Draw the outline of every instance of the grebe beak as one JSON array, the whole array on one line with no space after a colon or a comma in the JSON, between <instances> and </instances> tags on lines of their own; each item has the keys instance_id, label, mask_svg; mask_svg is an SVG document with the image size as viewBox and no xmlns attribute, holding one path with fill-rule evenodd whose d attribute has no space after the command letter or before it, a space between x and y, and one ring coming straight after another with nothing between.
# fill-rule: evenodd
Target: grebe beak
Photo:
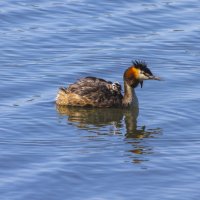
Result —
<instances>
[{"instance_id":1,"label":"grebe beak","mask_svg":"<svg viewBox=\"0 0 200 200\"><path fill-rule=\"evenodd\" d=\"M157 77L152 75L148 77L150 81L151 80L156 80L160 81L163 80L159 77Z\"/></svg>"},{"instance_id":2,"label":"grebe beak","mask_svg":"<svg viewBox=\"0 0 200 200\"><path fill-rule=\"evenodd\" d=\"M159 77L153 75L149 75L145 77L147 78L145 79L144 80L157 80L159 81L163 80ZM141 89L143 86L143 79L142 81L141 79L139 83L141 85Z\"/></svg>"}]
</instances>

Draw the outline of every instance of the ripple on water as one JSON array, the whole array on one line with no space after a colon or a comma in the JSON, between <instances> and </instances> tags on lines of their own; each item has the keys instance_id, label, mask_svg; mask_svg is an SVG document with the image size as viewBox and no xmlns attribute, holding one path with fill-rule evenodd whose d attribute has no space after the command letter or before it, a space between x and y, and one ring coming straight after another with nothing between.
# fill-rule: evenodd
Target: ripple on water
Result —
<instances>
[{"instance_id":1,"label":"ripple on water","mask_svg":"<svg viewBox=\"0 0 200 200\"><path fill-rule=\"evenodd\" d=\"M199 76L199 20L199 1L134 1L101 1L93 3L87 0L37 1L16 0L15 4L9 0L0 4L0 40L1 82L0 89L1 93L0 148L0 182L1 199L62 199L67 197L71 199L130 199L133 195L137 199L145 199L146 195L150 199L198 199L199 189L199 123L199 88L198 84ZM145 82L143 88L136 88L140 104L139 117L137 112L133 113L112 109L105 109L55 108L54 101L58 88L69 84L84 76L95 76L123 83L123 71L136 59L146 60L153 73L162 77L165 81L155 82Z\"/></svg>"}]
</instances>

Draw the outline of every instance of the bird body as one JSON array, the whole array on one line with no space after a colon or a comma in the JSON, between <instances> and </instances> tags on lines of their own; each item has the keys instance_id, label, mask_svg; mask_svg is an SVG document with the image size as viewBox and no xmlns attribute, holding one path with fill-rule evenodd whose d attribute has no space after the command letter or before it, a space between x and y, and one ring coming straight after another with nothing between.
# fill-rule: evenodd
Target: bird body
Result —
<instances>
[{"instance_id":1,"label":"bird body","mask_svg":"<svg viewBox=\"0 0 200 200\"><path fill-rule=\"evenodd\" d=\"M121 87L118 83L114 83L107 81L106 80L94 77L87 77L77 81L76 83L69 85L69 87L65 89L63 88L60 89L57 98L56 103L60 105L82 106L104 107L117 107L121 105L123 96L122 97L121 91Z\"/></svg>"},{"instance_id":2,"label":"bird body","mask_svg":"<svg viewBox=\"0 0 200 200\"><path fill-rule=\"evenodd\" d=\"M83 78L72 84L67 88L60 88L56 98L56 105L78 106L107 107L127 107L133 105L134 102L137 102L137 98L135 94L134 88L140 83L142 88L143 80L151 79L152 80L159 80L159 77L155 77L147 67L146 64L147 63L135 61L132 66L125 70L124 75L124 97L121 92L121 85L117 82L113 83L100 78L93 77L89 77Z\"/></svg>"}]
</instances>

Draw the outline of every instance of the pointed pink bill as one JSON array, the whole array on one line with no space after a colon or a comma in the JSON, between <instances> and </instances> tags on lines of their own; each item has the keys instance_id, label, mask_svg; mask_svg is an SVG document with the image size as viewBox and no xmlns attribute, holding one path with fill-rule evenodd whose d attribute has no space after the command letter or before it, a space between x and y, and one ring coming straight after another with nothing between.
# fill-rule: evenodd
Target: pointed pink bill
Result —
<instances>
[{"instance_id":1,"label":"pointed pink bill","mask_svg":"<svg viewBox=\"0 0 200 200\"><path fill-rule=\"evenodd\" d=\"M156 80L160 81L163 80L159 77L155 76L151 75L153 76L149 76L149 80Z\"/></svg>"}]
</instances>

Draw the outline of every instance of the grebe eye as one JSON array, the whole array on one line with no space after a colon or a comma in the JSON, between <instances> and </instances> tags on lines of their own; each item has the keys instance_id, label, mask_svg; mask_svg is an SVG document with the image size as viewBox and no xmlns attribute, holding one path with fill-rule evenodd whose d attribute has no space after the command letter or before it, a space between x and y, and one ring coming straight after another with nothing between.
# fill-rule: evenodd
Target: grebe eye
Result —
<instances>
[{"instance_id":1,"label":"grebe eye","mask_svg":"<svg viewBox=\"0 0 200 200\"><path fill-rule=\"evenodd\" d=\"M149 77L150 75L151 74L145 73L144 74L145 76Z\"/></svg>"}]
</instances>

